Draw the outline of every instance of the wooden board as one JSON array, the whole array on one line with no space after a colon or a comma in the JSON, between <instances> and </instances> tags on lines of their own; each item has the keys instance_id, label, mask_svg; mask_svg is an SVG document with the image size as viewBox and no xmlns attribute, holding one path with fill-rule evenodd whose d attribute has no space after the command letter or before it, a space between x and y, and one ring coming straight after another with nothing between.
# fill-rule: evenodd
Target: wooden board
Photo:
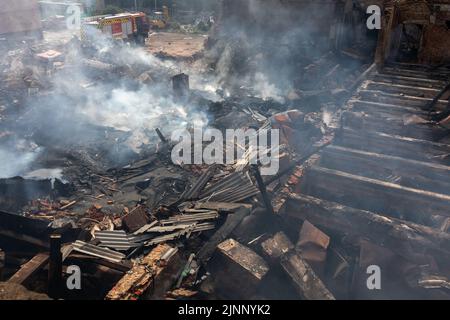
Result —
<instances>
[{"instance_id":1,"label":"wooden board","mask_svg":"<svg viewBox=\"0 0 450 320\"><path fill-rule=\"evenodd\" d=\"M21 267L8 281L12 283L21 284L23 283L38 271L44 267L48 263L49 259L49 253L39 253Z\"/></svg>"},{"instance_id":2,"label":"wooden board","mask_svg":"<svg viewBox=\"0 0 450 320\"><path fill-rule=\"evenodd\" d=\"M372 212L356 209L333 202L327 201L304 195L291 195L285 204L282 211L282 217L287 220L290 224L300 226L305 219L316 225L326 229L367 239L380 246L389 248L394 252L410 260L424 264L424 254L430 251L446 257L450 258L450 234L439 230L406 221L383 216Z\"/></svg>"}]
</instances>

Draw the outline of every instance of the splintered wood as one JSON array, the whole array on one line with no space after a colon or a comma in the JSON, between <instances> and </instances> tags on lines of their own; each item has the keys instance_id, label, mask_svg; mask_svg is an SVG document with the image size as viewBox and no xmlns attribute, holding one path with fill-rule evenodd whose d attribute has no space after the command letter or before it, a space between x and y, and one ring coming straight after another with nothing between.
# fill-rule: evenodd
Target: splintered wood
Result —
<instances>
[{"instance_id":1,"label":"splintered wood","mask_svg":"<svg viewBox=\"0 0 450 320\"><path fill-rule=\"evenodd\" d=\"M173 248L165 244L161 244L156 247L126 274L124 276L110 291L106 297L106 300L134 300L143 295L148 288L153 285L155 279L164 269L165 265L163 259Z\"/></svg>"},{"instance_id":2,"label":"splintered wood","mask_svg":"<svg viewBox=\"0 0 450 320\"><path fill-rule=\"evenodd\" d=\"M290 252L282 257L281 264L284 270L292 280L294 282L295 286L302 297L308 300L335 300L334 296L330 292L325 286L305 260L302 259L298 253Z\"/></svg>"},{"instance_id":3,"label":"splintered wood","mask_svg":"<svg viewBox=\"0 0 450 320\"><path fill-rule=\"evenodd\" d=\"M294 249L294 246L283 232L277 232L273 237L266 240L261 244L264 254L273 262L277 261L285 254L290 251Z\"/></svg>"},{"instance_id":4,"label":"splintered wood","mask_svg":"<svg viewBox=\"0 0 450 320\"><path fill-rule=\"evenodd\" d=\"M47 264L50 256L46 253L39 253L21 267L20 270L15 273L8 281L10 283L22 284L23 283L39 270L43 268Z\"/></svg>"}]
</instances>

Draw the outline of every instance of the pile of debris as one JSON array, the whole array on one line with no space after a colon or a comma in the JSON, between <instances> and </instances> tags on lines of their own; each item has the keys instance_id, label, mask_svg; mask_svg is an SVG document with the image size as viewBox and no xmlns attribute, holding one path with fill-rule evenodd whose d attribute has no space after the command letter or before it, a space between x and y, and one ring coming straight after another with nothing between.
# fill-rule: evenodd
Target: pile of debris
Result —
<instances>
[{"instance_id":1,"label":"pile of debris","mask_svg":"<svg viewBox=\"0 0 450 320\"><path fill-rule=\"evenodd\" d=\"M7 280L7 286L42 292L55 299L321 299L325 300L363 298L448 298L448 237L450 198L446 178L450 177L448 131L443 127L448 119L448 69L399 65L378 70L375 64L368 66L375 48L358 48L343 32L346 20L361 27L361 8L328 1L303 7L305 2L288 2L289 8L279 11L288 19L259 36L259 27L268 25L266 19L280 1L268 1L273 5L259 8L268 13L252 18L257 13L239 0L224 1L224 16L210 37L208 53L199 65L218 74L197 74L209 86L206 93L189 89L189 76L179 71L196 72L197 63L164 61L127 45L98 47L73 39L62 46L41 45L9 51L1 67L0 99L1 142L18 162L24 149L27 170L10 170L19 176L0 180L0 280ZM174 143L166 137L176 126L196 135L190 116L198 111L207 118L208 126L223 133L228 129L253 130L244 142L232 140L233 153L244 149L243 156L228 164L191 164L173 161ZM54 108L66 102L83 111L88 104L95 117L110 105L114 119L128 106L121 116L131 120L129 131L99 123L84 124L70 108ZM153 37L176 50L191 52L192 39L184 34L159 33ZM300 27L290 33L291 21L306 23L323 13L331 18L324 20L328 31L332 20L334 33L312 30L306 35ZM253 150L246 141L275 130L279 133L279 146ZM266 165L256 161L257 153L271 156L279 165L276 175L263 176ZM367 272L376 272L383 271L383 290L375 276L369 284ZM345 10L343 21L332 18L338 8ZM198 52L203 53L203 36L197 36ZM25 97L36 104L23 109ZM222 154L226 154L231 142L225 141ZM303 19L291 13L301 11ZM70 114L49 119L51 115Z\"/></svg>"},{"instance_id":2,"label":"pile of debris","mask_svg":"<svg viewBox=\"0 0 450 320\"><path fill-rule=\"evenodd\" d=\"M260 227L275 218L268 190L274 191L281 185L276 177L270 182L264 180L257 166L250 164L252 155L247 153L233 165L175 165L167 158L172 146L158 129L162 144L159 151L149 159L144 159L119 169L95 173L91 167L88 174L90 191L84 190L83 184L75 184L69 197L57 196L34 198L23 209L25 215L16 217L26 221L31 226L34 221L40 221L39 226L45 230L36 236L28 235L43 247L52 249L47 237L58 234L64 238L60 259L55 262L60 266L55 270L60 270L62 263L80 265L84 275L87 264L91 269L93 264L107 273L114 273L113 281L105 281L108 277L103 273L91 280L88 275L86 288L100 287L102 293L94 298L121 299L154 298L193 298L205 295L222 297L222 291L245 298L252 298L269 268L266 262L252 249L236 241L245 239L253 249L262 239L266 240L268 234L252 225L253 219ZM245 112L262 129L280 129L281 140L286 152L281 155L281 170L286 172L296 163L319 147L322 134L330 130L319 120L295 110L276 114L268 118L269 111L258 112L249 107ZM38 266L33 259L21 267L11 279L16 283L39 282L35 275L53 260L51 256L44 254L45 259L38 259ZM229 285L228 281L221 283L219 274L226 271L225 263L236 269L237 276L251 281L245 292L223 290L222 286ZM53 297L70 298L73 293L64 289L59 275L50 278L60 279L59 290L48 292ZM9 235L17 230L1 227L0 235ZM269 223L270 229L278 224ZM84 296L91 296L88 292L83 291ZM299 141L295 136L304 136Z\"/></svg>"}]
</instances>

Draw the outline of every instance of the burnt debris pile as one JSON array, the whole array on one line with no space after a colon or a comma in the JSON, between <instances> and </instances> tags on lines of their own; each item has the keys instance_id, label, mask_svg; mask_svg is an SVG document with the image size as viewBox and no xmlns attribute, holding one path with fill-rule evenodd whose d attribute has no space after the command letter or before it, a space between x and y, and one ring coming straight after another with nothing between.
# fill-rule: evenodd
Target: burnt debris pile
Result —
<instances>
[{"instance_id":1,"label":"burnt debris pile","mask_svg":"<svg viewBox=\"0 0 450 320\"><path fill-rule=\"evenodd\" d=\"M410 11L417 1L378 1L383 11L383 30L367 30L366 1L298 1L224 0L216 17L201 18L213 27L208 34L198 34L198 28L151 30L149 39L116 39L104 30L88 38L45 26L43 39L26 40L0 39L0 51L5 58L0 63L0 282L5 298L54 299L324 299L449 298L450 216L449 68L448 39L429 49L437 34L449 34L443 23L450 15L445 6L430 12L435 1L426 1L421 11ZM418 27L410 21L429 21L432 15L434 23ZM413 44L419 33L424 40ZM87 18L90 26L98 20Z\"/></svg>"}]
</instances>

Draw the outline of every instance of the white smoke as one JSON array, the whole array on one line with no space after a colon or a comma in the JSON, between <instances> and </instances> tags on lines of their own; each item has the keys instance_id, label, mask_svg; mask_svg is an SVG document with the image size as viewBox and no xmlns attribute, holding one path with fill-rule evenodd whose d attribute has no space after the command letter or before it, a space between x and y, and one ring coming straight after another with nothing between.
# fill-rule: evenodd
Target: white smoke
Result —
<instances>
[{"instance_id":1,"label":"white smoke","mask_svg":"<svg viewBox=\"0 0 450 320\"><path fill-rule=\"evenodd\" d=\"M254 77L253 88L256 92L258 97L264 100L272 99L277 102L282 103L286 102L282 92L275 84L271 83L266 75L260 72L257 72Z\"/></svg>"},{"instance_id":2,"label":"white smoke","mask_svg":"<svg viewBox=\"0 0 450 320\"><path fill-rule=\"evenodd\" d=\"M77 47L71 47L66 56L66 70L55 74L52 79L54 86L48 103L54 106L54 110L59 126L67 121L71 122L78 121L78 127L84 124L92 124L129 132L130 136L126 142L133 151L140 152L140 146L157 142L154 128L158 128L169 135L171 131L185 128L192 125L205 126L208 120L206 113L193 103L175 100L172 93L171 76L183 71L184 66L170 61L164 61L146 52L144 48L121 44L113 43L103 35L96 33L93 42L98 58L109 57L104 61L125 69L124 76L112 74L106 79L93 80L81 63L84 57ZM34 105L37 115L41 108L43 117L48 117L44 110L48 110L48 105L44 106ZM149 83L135 80L146 74Z\"/></svg>"},{"instance_id":3,"label":"white smoke","mask_svg":"<svg viewBox=\"0 0 450 320\"><path fill-rule=\"evenodd\" d=\"M9 178L13 177L18 176L24 173L34 161L40 153L40 150L33 151L29 151L11 150L11 148L0 147L0 178Z\"/></svg>"}]
</instances>

